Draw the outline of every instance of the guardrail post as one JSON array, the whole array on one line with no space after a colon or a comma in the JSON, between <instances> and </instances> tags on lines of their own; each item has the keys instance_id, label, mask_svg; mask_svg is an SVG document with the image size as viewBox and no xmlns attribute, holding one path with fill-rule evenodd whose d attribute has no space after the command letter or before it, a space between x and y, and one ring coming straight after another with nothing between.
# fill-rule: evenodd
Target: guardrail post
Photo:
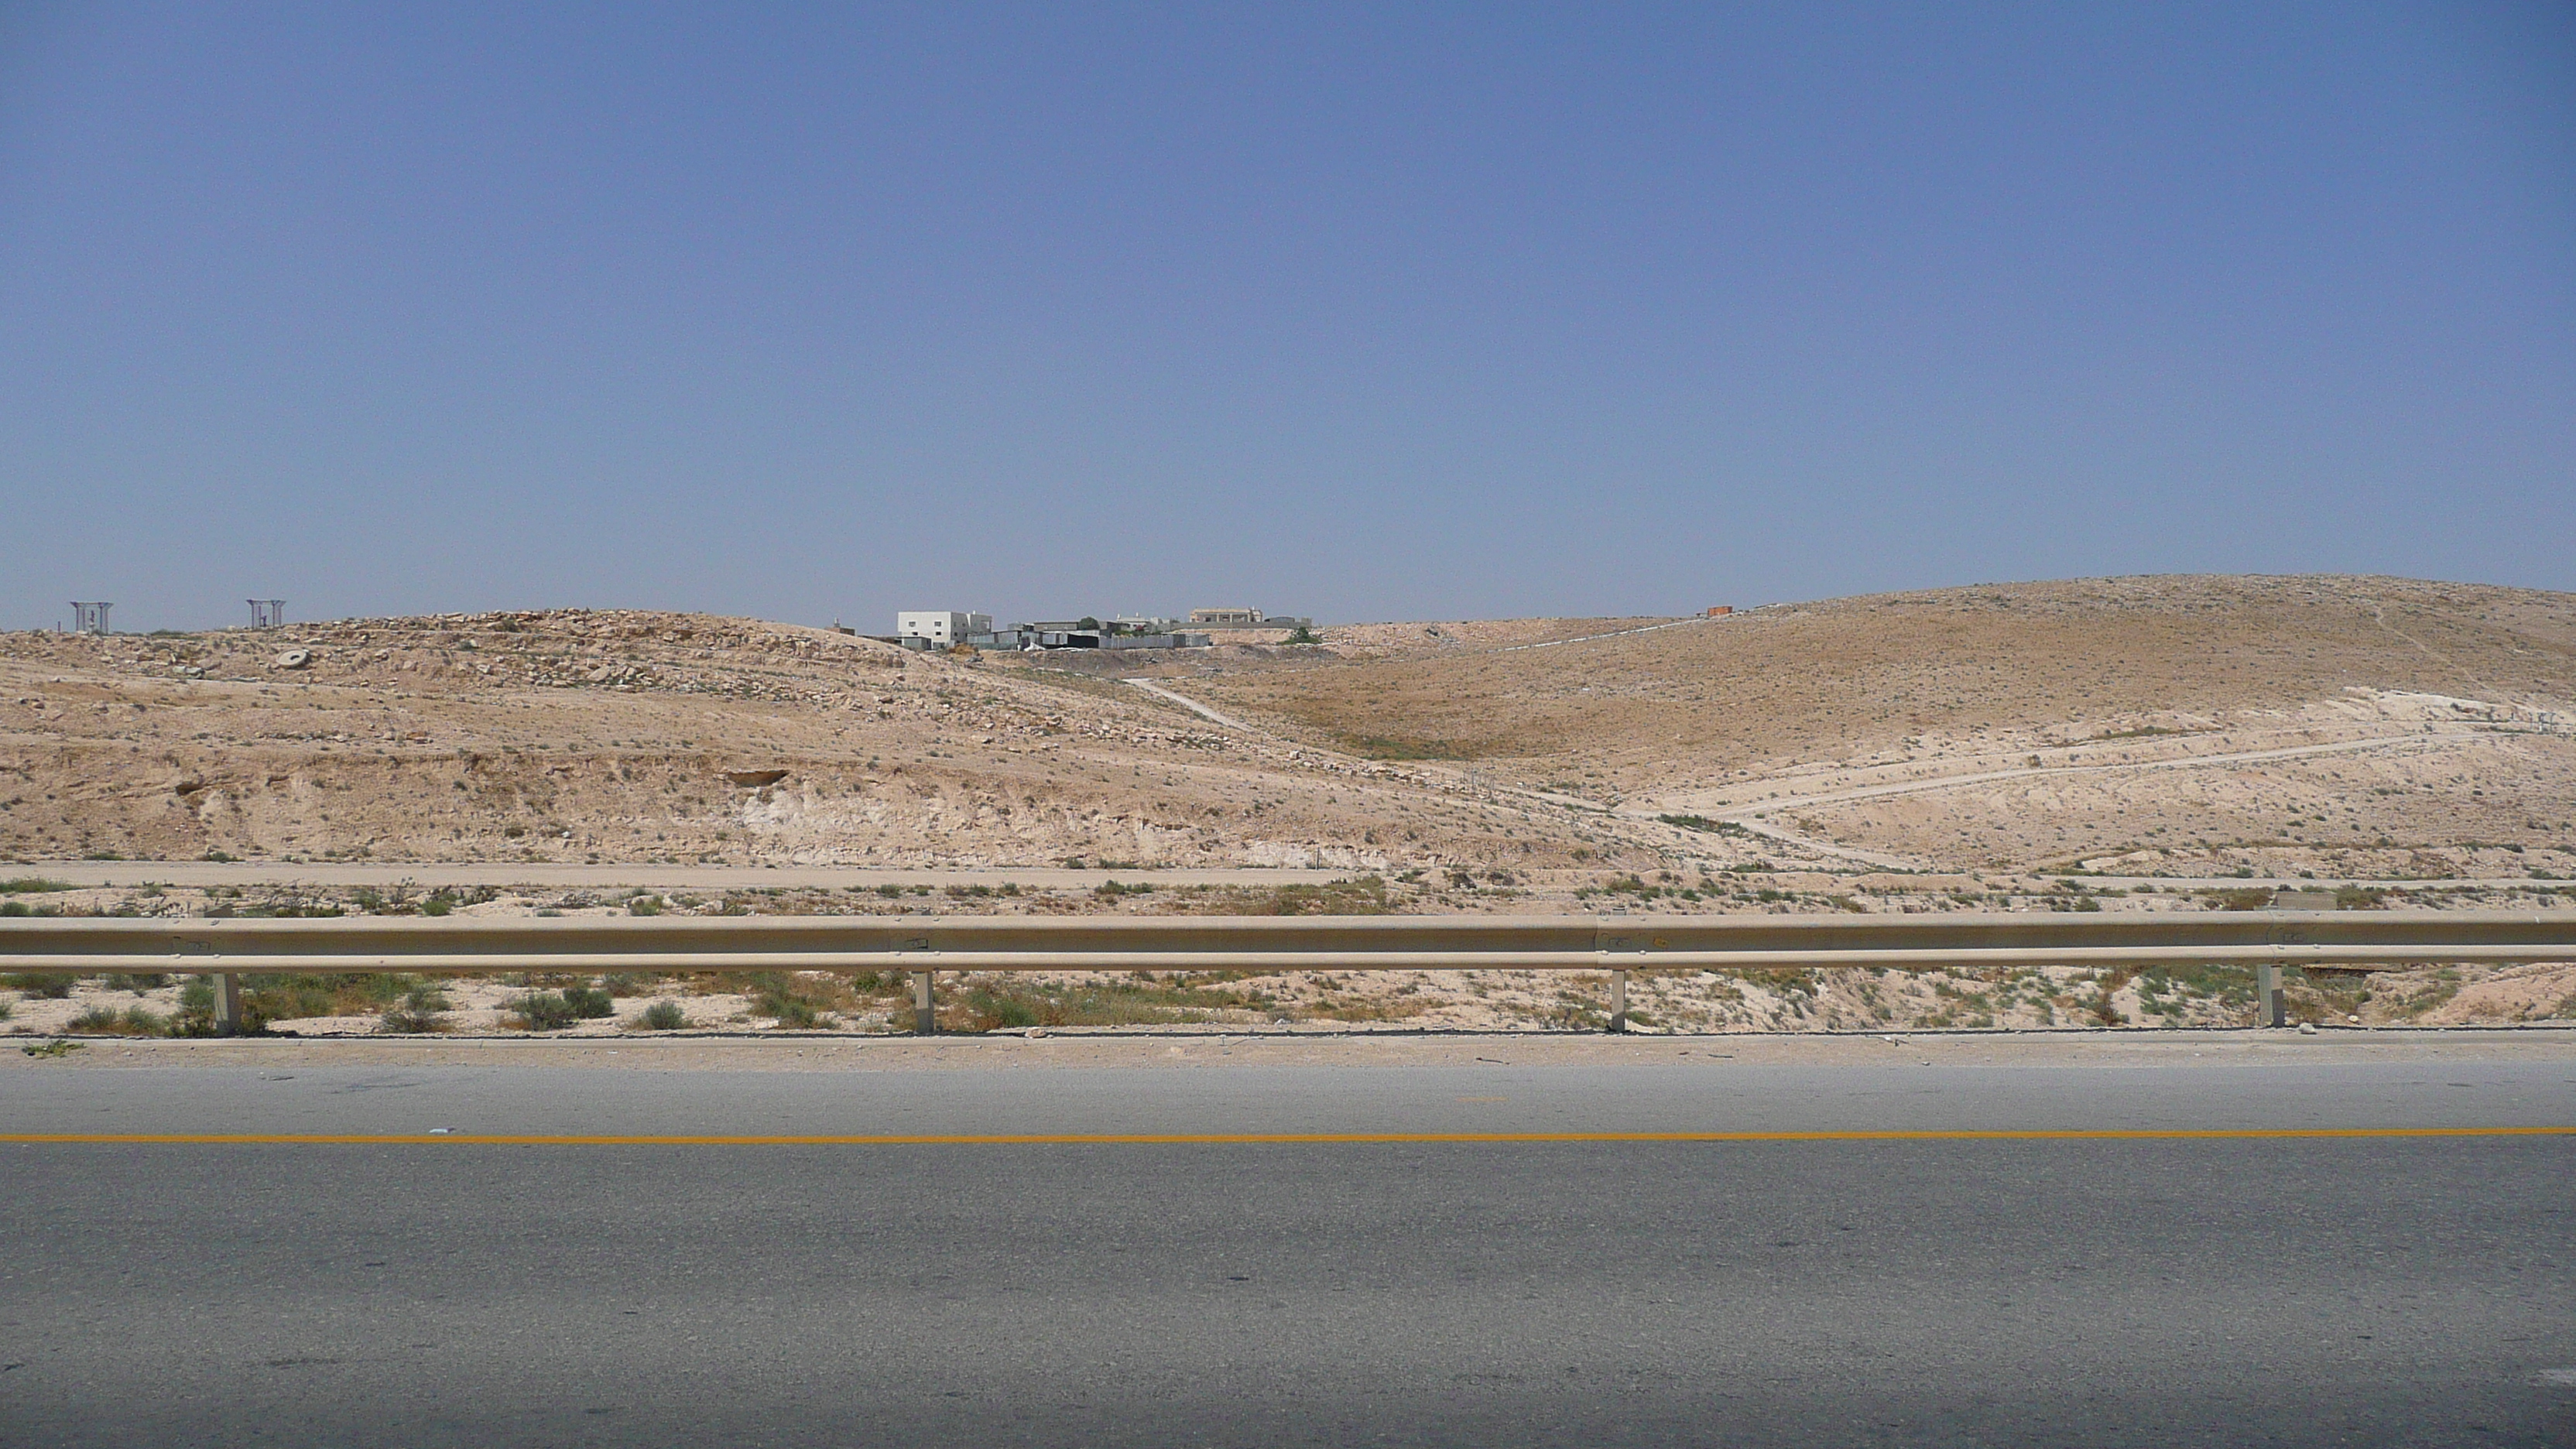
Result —
<instances>
[{"instance_id":1,"label":"guardrail post","mask_svg":"<svg viewBox=\"0 0 2576 1449\"><path fill-rule=\"evenodd\" d=\"M911 973L912 978L917 1034L935 1034L935 1017L933 995L933 972L926 970L918 970Z\"/></svg>"},{"instance_id":2,"label":"guardrail post","mask_svg":"<svg viewBox=\"0 0 2576 1449\"><path fill-rule=\"evenodd\" d=\"M213 990L213 1007L212 1024L217 1035L228 1036L240 1034L242 1027L242 1009L239 974L219 971L206 977Z\"/></svg>"},{"instance_id":3,"label":"guardrail post","mask_svg":"<svg viewBox=\"0 0 2576 1449\"><path fill-rule=\"evenodd\" d=\"M1611 973L1611 1010L1608 1030L1613 1033L1624 1033L1628 1030L1627 1009L1627 989L1629 972L1624 968L1616 968Z\"/></svg>"},{"instance_id":4,"label":"guardrail post","mask_svg":"<svg viewBox=\"0 0 2576 1449\"><path fill-rule=\"evenodd\" d=\"M2276 963L2258 963L2256 970L2256 985L2258 1024L2276 1028L2286 1026L2286 1006L2280 967Z\"/></svg>"}]
</instances>

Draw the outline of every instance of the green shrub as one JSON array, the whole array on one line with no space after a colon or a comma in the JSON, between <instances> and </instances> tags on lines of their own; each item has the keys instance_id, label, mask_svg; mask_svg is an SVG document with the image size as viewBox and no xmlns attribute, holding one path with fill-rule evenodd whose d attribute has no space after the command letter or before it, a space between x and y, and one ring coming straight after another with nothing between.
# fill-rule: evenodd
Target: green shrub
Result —
<instances>
[{"instance_id":1,"label":"green shrub","mask_svg":"<svg viewBox=\"0 0 2576 1449\"><path fill-rule=\"evenodd\" d=\"M272 1021L321 1016L351 1016L375 1014L419 984L417 978L396 973L317 973L246 976L242 993L245 1031L257 1031Z\"/></svg>"},{"instance_id":2,"label":"green shrub","mask_svg":"<svg viewBox=\"0 0 2576 1449\"><path fill-rule=\"evenodd\" d=\"M70 1025L71 1030L105 1034L139 1036L156 1036L166 1034L167 1024L163 1018L137 1004L127 1008L121 1013L112 1007L101 1005L89 1007L74 1018Z\"/></svg>"},{"instance_id":3,"label":"green shrub","mask_svg":"<svg viewBox=\"0 0 2576 1449\"><path fill-rule=\"evenodd\" d=\"M1016 1030L1046 1024L1037 1004L1021 996L986 991L976 995L969 1005L976 1028L983 1030Z\"/></svg>"},{"instance_id":4,"label":"green shrub","mask_svg":"<svg viewBox=\"0 0 2576 1449\"><path fill-rule=\"evenodd\" d=\"M213 1036L216 1030L214 1021L215 987L210 977L190 977L181 984L176 1011L169 1021L168 1032L174 1036L194 1037Z\"/></svg>"},{"instance_id":5,"label":"green shrub","mask_svg":"<svg viewBox=\"0 0 2576 1449\"><path fill-rule=\"evenodd\" d=\"M575 1016L581 1019L597 1019L612 1016L616 1010L610 991L598 987L584 986L565 987L562 997Z\"/></svg>"},{"instance_id":6,"label":"green shrub","mask_svg":"<svg viewBox=\"0 0 2576 1449\"><path fill-rule=\"evenodd\" d=\"M41 893L68 891L76 888L70 883L38 877L20 877L0 881L0 894Z\"/></svg>"},{"instance_id":7,"label":"green shrub","mask_svg":"<svg viewBox=\"0 0 2576 1449\"><path fill-rule=\"evenodd\" d=\"M641 895L628 899L627 909L631 916L656 916L662 913L663 905L658 898L647 895Z\"/></svg>"},{"instance_id":8,"label":"green shrub","mask_svg":"<svg viewBox=\"0 0 2576 1449\"><path fill-rule=\"evenodd\" d=\"M531 992L512 1003L512 1008L532 1030L551 1030L569 1026L579 1019L578 1013L562 994L553 992Z\"/></svg>"},{"instance_id":9,"label":"green shrub","mask_svg":"<svg viewBox=\"0 0 2576 1449\"><path fill-rule=\"evenodd\" d=\"M410 987L400 1002L385 1009L379 1017L380 1030L388 1033L407 1034L435 1033L446 1030L448 1025L442 1013L452 1009L452 1002L443 990L435 985L425 982Z\"/></svg>"},{"instance_id":10,"label":"green shrub","mask_svg":"<svg viewBox=\"0 0 2576 1449\"><path fill-rule=\"evenodd\" d=\"M780 1028L809 1029L821 1024L821 1012L845 1008L851 1004L849 987L841 980L805 978L779 972L763 972L750 975L744 983L745 993L752 999L751 1013L773 1017Z\"/></svg>"},{"instance_id":11,"label":"green shrub","mask_svg":"<svg viewBox=\"0 0 2576 1449\"><path fill-rule=\"evenodd\" d=\"M454 896L445 892L436 892L422 898L418 905L419 914L430 917L442 917L451 913L455 907L456 901Z\"/></svg>"},{"instance_id":12,"label":"green shrub","mask_svg":"<svg viewBox=\"0 0 2576 1449\"><path fill-rule=\"evenodd\" d=\"M75 979L72 975L55 973L19 972L0 976L0 986L5 986L42 999L66 999L70 996Z\"/></svg>"},{"instance_id":13,"label":"green shrub","mask_svg":"<svg viewBox=\"0 0 2576 1449\"><path fill-rule=\"evenodd\" d=\"M658 1031L680 1030L690 1025L679 1002L665 999L656 1001L646 1008L639 1020L644 1029Z\"/></svg>"}]
</instances>

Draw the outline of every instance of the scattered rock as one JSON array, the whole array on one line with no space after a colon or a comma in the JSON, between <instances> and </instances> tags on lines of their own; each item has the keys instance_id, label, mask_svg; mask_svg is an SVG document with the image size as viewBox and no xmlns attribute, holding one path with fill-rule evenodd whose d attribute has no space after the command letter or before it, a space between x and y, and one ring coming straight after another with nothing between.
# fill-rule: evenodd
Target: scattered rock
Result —
<instances>
[{"instance_id":1,"label":"scattered rock","mask_svg":"<svg viewBox=\"0 0 2576 1449\"><path fill-rule=\"evenodd\" d=\"M725 778L734 786L747 788L761 788L777 784L785 779L790 772L784 769L725 771Z\"/></svg>"}]
</instances>

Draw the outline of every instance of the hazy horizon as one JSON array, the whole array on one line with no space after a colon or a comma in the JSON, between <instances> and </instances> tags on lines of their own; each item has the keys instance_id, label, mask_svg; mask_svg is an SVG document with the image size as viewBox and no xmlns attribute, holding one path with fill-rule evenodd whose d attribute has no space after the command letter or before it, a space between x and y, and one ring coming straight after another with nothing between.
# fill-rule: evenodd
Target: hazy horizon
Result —
<instances>
[{"instance_id":1,"label":"hazy horizon","mask_svg":"<svg viewBox=\"0 0 2576 1449\"><path fill-rule=\"evenodd\" d=\"M549 10L54 4L0 13L0 453L13 565L0 576L0 629L69 623L68 599L112 599L119 631L244 623L246 595L285 597L291 621L540 607L667 608L886 630L897 608L981 609L1003 619L1243 604L1324 621L1657 614L1975 583L2150 573L2364 573L2571 590L2576 569L2576 11L2497 5L1522 10L1325 8L1241 16L1138 9Z\"/></svg>"}]
</instances>

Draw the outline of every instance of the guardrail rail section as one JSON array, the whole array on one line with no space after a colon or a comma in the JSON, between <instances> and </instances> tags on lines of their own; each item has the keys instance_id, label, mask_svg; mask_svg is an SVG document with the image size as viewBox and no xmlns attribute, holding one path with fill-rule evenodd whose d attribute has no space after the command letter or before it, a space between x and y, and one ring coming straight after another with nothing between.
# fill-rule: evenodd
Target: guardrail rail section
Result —
<instances>
[{"instance_id":1,"label":"guardrail rail section","mask_svg":"<svg viewBox=\"0 0 2576 1449\"><path fill-rule=\"evenodd\" d=\"M460 919L448 918L17 918L0 920L0 971L202 973L215 979L219 1029L240 1023L239 978L264 973L400 971L418 973L869 970L910 972L918 1031L931 1031L935 973L1088 970L1566 970L1606 972L1611 986L1610 1030L1625 1030L1627 977L1632 970L1779 968L1971 969L2001 966L2144 966L2185 963L2251 965L2264 1021L2284 1024L2281 967L2380 970L2425 963L2500 964L2576 960L2576 911L2265 911L1690 917L1581 916L1036 918L987 916Z\"/></svg>"}]
</instances>

